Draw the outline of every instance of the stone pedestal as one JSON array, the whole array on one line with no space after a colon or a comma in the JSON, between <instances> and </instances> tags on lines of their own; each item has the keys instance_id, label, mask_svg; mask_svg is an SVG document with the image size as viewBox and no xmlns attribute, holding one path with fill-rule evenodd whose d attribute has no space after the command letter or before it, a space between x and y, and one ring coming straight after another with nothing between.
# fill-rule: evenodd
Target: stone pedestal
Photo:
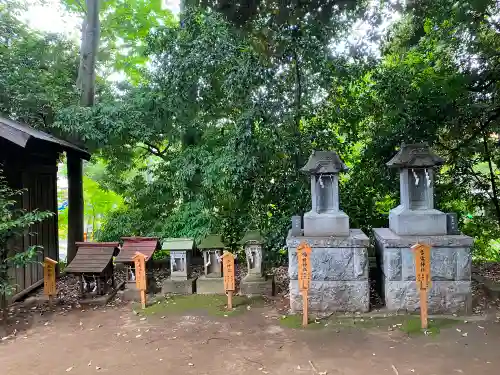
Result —
<instances>
[{"instance_id":1,"label":"stone pedestal","mask_svg":"<svg viewBox=\"0 0 500 375\"><path fill-rule=\"evenodd\" d=\"M196 292L196 282L197 278L187 278L189 279L181 278L169 278L163 281L162 290L162 294L178 294L187 295L192 294Z\"/></svg>"},{"instance_id":2,"label":"stone pedestal","mask_svg":"<svg viewBox=\"0 0 500 375\"><path fill-rule=\"evenodd\" d=\"M265 276L251 275L249 274L242 279L240 286L240 294L248 296L254 296L263 295L272 296L274 289L274 278L271 276Z\"/></svg>"},{"instance_id":3,"label":"stone pedestal","mask_svg":"<svg viewBox=\"0 0 500 375\"><path fill-rule=\"evenodd\" d=\"M139 302L141 301L139 288L137 289L135 281L133 282L126 282L125 284L125 288L123 291L122 296L123 300L128 301L132 301Z\"/></svg>"},{"instance_id":4,"label":"stone pedestal","mask_svg":"<svg viewBox=\"0 0 500 375\"><path fill-rule=\"evenodd\" d=\"M225 294L224 285L224 281L223 277L208 277L203 275L197 279L196 288L197 294Z\"/></svg>"},{"instance_id":5,"label":"stone pedestal","mask_svg":"<svg viewBox=\"0 0 500 375\"><path fill-rule=\"evenodd\" d=\"M339 210L340 211L329 213L319 213L312 211L310 211L304 214L304 236L311 237L334 236L345 237L349 236L350 232L348 215Z\"/></svg>"},{"instance_id":6,"label":"stone pedestal","mask_svg":"<svg viewBox=\"0 0 500 375\"><path fill-rule=\"evenodd\" d=\"M465 235L413 236L401 236L386 228L374 229L376 245L377 262L382 273L381 280L382 293L388 310L405 310L409 312L414 312L420 308L419 293L416 286L415 277L415 263L414 252L410 247L418 242L425 243L431 245L431 277L432 281L428 295L428 305L429 313L443 313L470 312L472 300L471 285L471 247L474 239Z\"/></svg>"},{"instance_id":7,"label":"stone pedestal","mask_svg":"<svg viewBox=\"0 0 500 375\"><path fill-rule=\"evenodd\" d=\"M296 249L302 241L306 242L312 249L311 257L312 279L309 292L309 307L310 311L326 313L338 311L352 311L367 312L369 308L369 293L370 289L368 277L368 253L369 239L360 229L351 229L349 235L345 237L325 237L291 236L290 232L287 241L289 260L290 296L290 304L292 312L302 312L302 298L298 285L298 266Z\"/></svg>"}]
</instances>

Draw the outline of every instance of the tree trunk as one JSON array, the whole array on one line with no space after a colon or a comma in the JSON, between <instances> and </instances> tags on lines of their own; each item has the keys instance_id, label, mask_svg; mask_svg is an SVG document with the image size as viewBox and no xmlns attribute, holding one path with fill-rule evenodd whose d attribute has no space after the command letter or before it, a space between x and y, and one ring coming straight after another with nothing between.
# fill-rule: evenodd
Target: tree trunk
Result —
<instances>
[{"instance_id":1,"label":"tree trunk","mask_svg":"<svg viewBox=\"0 0 500 375\"><path fill-rule=\"evenodd\" d=\"M100 31L99 12L100 8L100 4L99 0L86 0L86 12L82 26L82 36L80 54L80 63L77 81L77 87L81 90L80 105L87 107L94 105L95 98L96 58L99 43ZM68 264L73 259L76 254L76 242L83 241L84 237L84 227L83 176L82 160L69 153L67 156L68 178L68 236L67 259Z\"/></svg>"},{"instance_id":2,"label":"tree trunk","mask_svg":"<svg viewBox=\"0 0 500 375\"><path fill-rule=\"evenodd\" d=\"M99 0L86 0L87 10L82 26L82 37L80 55L80 63L77 82L77 86L81 91L80 105L84 106L91 106L94 104L95 96L95 77L96 57L98 49L100 33L99 10L100 9Z\"/></svg>"}]
</instances>

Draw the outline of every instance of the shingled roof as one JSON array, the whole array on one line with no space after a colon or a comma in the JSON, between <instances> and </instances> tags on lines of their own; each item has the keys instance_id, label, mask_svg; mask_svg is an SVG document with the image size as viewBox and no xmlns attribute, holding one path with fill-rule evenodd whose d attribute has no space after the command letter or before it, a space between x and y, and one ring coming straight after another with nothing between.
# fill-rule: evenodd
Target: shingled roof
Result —
<instances>
[{"instance_id":1,"label":"shingled roof","mask_svg":"<svg viewBox=\"0 0 500 375\"><path fill-rule=\"evenodd\" d=\"M313 151L308 160L306 164L300 171L305 172L312 174L325 173L338 173L342 171L347 171L348 169L337 153L334 151Z\"/></svg>"},{"instance_id":2,"label":"shingled roof","mask_svg":"<svg viewBox=\"0 0 500 375\"><path fill-rule=\"evenodd\" d=\"M90 160L90 154L86 151L69 142L55 137L49 134L31 127L25 124L2 117L0 117L0 137L1 137L25 149L38 142L48 143L52 144L61 151L70 151L76 153L81 159Z\"/></svg>"},{"instance_id":3,"label":"shingled roof","mask_svg":"<svg viewBox=\"0 0 500 375\"><path fill-rule=\"evenodd\" d=\"M247 231L244 236L237 244L244 245L248 242L255 242L261 245L264 241L263 237L262 237L260 232L257 230L250 230L252 231Z\"/></svg>"},{"instance_id":4,"label":"shingled roof","mask_svg":"<svg viewBox=\"0 0 500 375\"><path fill-rule=\"evenodd\" d=\"M65 272L70 273L83 273L98 274L102 273L112 260L112 257L118 253L118 242L107 242L103 243L85 242L76 242L77 252L75 257L65 269Z\"/></svg>"},{"instance_id":5,"label":"shingled roof","mask_svg":"<svg viewBox=\"0 0 500 375\"><path fill-rule=\"evenodd\" d=\"M200 249L222 249L226 247L224 243L222 241L221 235L214 234L210 234L212 235L209 235L203 239L198 247Z\"/></svg>"},{"instance_id":6,"label":"shingled roof","mask_svg":"<svg viewBox=\"0 0 500 375\"><path fill-rule=\"evenodd\" d=\"M150 260L156 250L160 248L159 238L154 237L122 237L123 245L119 255L115 258L115 262L120 263L126 263L133 262L133 258L136 252L139 252L143 254L147 257L147 261Z\"/></svg>"},{"instance_id":7,"label":"shingled roof","mask_svg":"<svg viewBox=\"0 0 500 375\"><path fill-rule=\"evenodd\" d=\"M390 167L405 168L428 168L444 164L444 160L433 152L432 151L427 142L411 144L402 144L400 149L398 152L386 165Z\"/></svg>"},{"instance_id":8,"label":"shingled roof","mask_svg":"<svg viewBox=\"0 0 500 375\"><path fill-rule=\"evenodd\" d=\"M163 240L162 247L163 250L170 250L174 251L179 250L189 251L193 250L194 244L194 240L190 238L168 238Z\"/></svg>"}]
</instances>

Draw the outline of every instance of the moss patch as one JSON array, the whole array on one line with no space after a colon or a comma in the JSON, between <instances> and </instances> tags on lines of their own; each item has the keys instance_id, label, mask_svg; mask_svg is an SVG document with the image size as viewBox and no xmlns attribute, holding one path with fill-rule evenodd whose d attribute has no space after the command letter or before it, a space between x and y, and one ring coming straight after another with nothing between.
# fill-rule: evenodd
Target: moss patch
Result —
<instances>
[{"instance_id":1,"label":"moss patch","mask_svg":"<svg viewBox=\"0 0 500 375\"><path fill-rule=\"evenodd\" d=\"M409 335L416 335L426 333L421 328L421 322L419 316L408 316L402 323L398 328ZM445 328L450 327L460 322L452 319L438 318L440 319L429 319L428 324L427 335L436 335L440 333L441 329Z\"/></svg>"},{"instance_id":2,"label":"moss patch","mask_svg":"<svg viewBox=\"0 0 500 375\"><path fill-rule=\"evenodd\" d=\"M227 310L227 297L223 295L202 295L195 294L187 296L176 296L168 297L146 308L143 312L146 315L178 315L189 312L194 313L199 312L215 316L236 315L247 310L247 306L259 307L264 305L264 300L261 298L250 298L239 296L233 296L233 308L231 311Z\"/></svg>"},{"instance_id":3,"label":"moss patch","mask_svg":"<svg viewBox=\"0 0 500 375\"><path fill-rule=\"evenodd\" d=\"M336 330L345 329L362 329L399 330L411 336L413 335L424 334L424 332L421 328L420 317L409 315L397 315L399 316L381 317L348 317L342 316L321 320L316 320L310 317L308 326L304 329L334 329ZM442 318L438 319L430 319L428 323L427 335L435 335L439 333L441 329L452 326L459 321L451 319ZM302 324L302 315L298 314L284 317L280 320L280 324L284 327L294 329L303 329Z\"/></svg>"}]
</instances>

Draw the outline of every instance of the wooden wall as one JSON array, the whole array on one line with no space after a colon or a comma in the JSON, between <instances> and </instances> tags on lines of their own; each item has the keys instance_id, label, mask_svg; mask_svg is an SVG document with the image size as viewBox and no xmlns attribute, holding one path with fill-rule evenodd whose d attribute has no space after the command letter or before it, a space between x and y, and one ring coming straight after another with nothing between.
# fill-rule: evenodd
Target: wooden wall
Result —
<instances>
[{"instance_id":1,"label":"wooden wall","mask_svg":"<svg viewBox=\"0 0 500 375\"><path fill-rule=\"evenodd\" d=\"M31 211L35 209L55 212L54 216L40 223L33 225L29 232L24 237L16 240L9 246L11 251L22 251L32 245L38 245L44 248L39 250L38 261L42 263L45 256L58 260L57 196L57 154L52 153L41 155L24 154L21 158L18 154L26 150L18 149L16 153L18 157L14 160L10 157L11 153L0 154L0 160L3 164L3 169L9 183L15 189L22 188L26 189L19 203L24 209ZM43 266L37 262L18 269L10 269L10 274L16 287L15 295L10 299L13 301L20 297L18 293L35 288L43 283Z\"/></svg>"}]
</instances>

